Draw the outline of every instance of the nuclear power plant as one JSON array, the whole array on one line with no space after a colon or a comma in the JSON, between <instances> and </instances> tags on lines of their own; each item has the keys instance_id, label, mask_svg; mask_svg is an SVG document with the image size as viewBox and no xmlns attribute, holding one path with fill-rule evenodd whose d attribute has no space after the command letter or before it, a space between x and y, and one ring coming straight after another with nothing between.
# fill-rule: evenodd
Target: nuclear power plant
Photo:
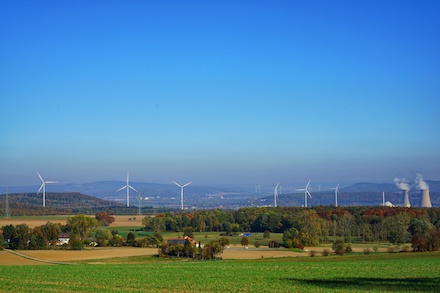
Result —
<instances>
[{"instance_id":1,"label":"nuclear power plant","mask_svg":"<svg viewBox=\"0 0 440 293\"><path fill-rule=\"evenodd\" d=\"M409 190L407 189L408 190L403 190L404 202L404 207L411 207L411 205L409 199Z\"/></svg>"},{"instance_id":2,"label":"nuclear power plant","mask_svg":"<svg viewBox=\"0 0 440 293\"><path fill-rule=\"evenodd\" d=\"M421 190L421 207L424 208L431 208L432 206L429 193L429 189L425 189Z\"/></svg>"}]
</instances>

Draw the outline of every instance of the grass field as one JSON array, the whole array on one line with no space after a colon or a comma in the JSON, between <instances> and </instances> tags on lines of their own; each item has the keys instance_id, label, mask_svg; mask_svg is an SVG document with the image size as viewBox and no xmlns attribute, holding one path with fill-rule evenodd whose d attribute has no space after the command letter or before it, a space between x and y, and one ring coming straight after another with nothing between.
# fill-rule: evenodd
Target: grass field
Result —
<instances>
[{"instance_id":1,"label":"grass field","mask_svg":"<svg viewBox=\"0 0 440 293\"><path fill-rule=\"evenodd\" d=\"M365 255L321 257L309 257L234 261L230 260L216 261L178 261L147 258L138 258L146 263L132 264L112 264L112 260L104 261L103 265L95 264L28 266L0 266L0 292L179 292L439 292L440 284L440 253L401 253L399 254Z\"/></svg>"}]
</instances>

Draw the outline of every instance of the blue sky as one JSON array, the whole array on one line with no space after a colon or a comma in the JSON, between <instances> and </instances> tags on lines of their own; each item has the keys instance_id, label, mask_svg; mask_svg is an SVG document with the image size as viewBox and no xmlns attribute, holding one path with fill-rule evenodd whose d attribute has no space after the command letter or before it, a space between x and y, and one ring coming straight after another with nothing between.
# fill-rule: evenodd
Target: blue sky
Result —
<instances>
[{"instance_id":1,"label":"blue sky","mask_svg":"<svg viewBox=\"0 0 440 293\"><path fill-rule=\"evenodd\" d=\"M311 180L323 182L391 181L396 177L412 177L421 172L426 179L440 180L440 17L440 1L430 1L254 1L1 1L0 9L0 186L39 184L36 169L46 178L64 183L82 183L103 180L124 180L127 171L133 181L168 183L189 180L198 185L213 184L253 184L279 181L286 185Z\"/></svg>"}]
</instances>

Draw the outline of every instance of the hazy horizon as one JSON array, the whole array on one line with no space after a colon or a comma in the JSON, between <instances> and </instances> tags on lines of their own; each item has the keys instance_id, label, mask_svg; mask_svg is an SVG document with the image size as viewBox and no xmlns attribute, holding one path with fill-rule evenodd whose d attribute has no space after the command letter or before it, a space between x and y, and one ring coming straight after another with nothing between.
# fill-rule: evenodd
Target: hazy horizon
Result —
<instances>
[{"instance_id":1,"label":"hazy horizon","mask_svg":"<svg viewBox=\"0 0 440 293\"><path fill-rule=\"evenodd\" d=\"M197 185L250 184L317 182L392 182L395 177L414 180L417 173L423 174L425 180L440 180L440 84L440 41L438 37L440 6L438 1L411 2L289 1L270 3L264 1L106 2L8 1L0 4L0 81L0 186L40 185L36 170L46 179L66 183L83 183L107 180L124 181L128 171L132 181L162 183L194 181Z\"/></svg>"}]
</instances>

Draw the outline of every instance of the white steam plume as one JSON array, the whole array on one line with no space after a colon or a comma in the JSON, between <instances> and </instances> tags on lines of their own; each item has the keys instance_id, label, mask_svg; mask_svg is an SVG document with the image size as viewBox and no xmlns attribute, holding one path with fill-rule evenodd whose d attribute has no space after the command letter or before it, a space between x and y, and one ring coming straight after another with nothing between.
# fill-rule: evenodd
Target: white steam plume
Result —
<instances>
[{"instance_id":1,"label":"white steam plume","mask_svg":"<svg viewBox=\"0 0 440 293\"><path fill-rule=\"evenodd\" d=\"M394 182L399 189L402 190L410 190L410 185L407 183L405 178L396 178L395 177Z\"/></svg>"},{"instance_id":2,"label":"white steam plume","mask_svg":"<svg viewBox=\"0 0 440 293\"><path fill-rule=\"evenodd\" d=\"M423 178L422 174L418 174L417 173L415 182L417 186L420 190L424 190L429 189L429 185L423 180Z\"/></svg>"}]
</instances>

